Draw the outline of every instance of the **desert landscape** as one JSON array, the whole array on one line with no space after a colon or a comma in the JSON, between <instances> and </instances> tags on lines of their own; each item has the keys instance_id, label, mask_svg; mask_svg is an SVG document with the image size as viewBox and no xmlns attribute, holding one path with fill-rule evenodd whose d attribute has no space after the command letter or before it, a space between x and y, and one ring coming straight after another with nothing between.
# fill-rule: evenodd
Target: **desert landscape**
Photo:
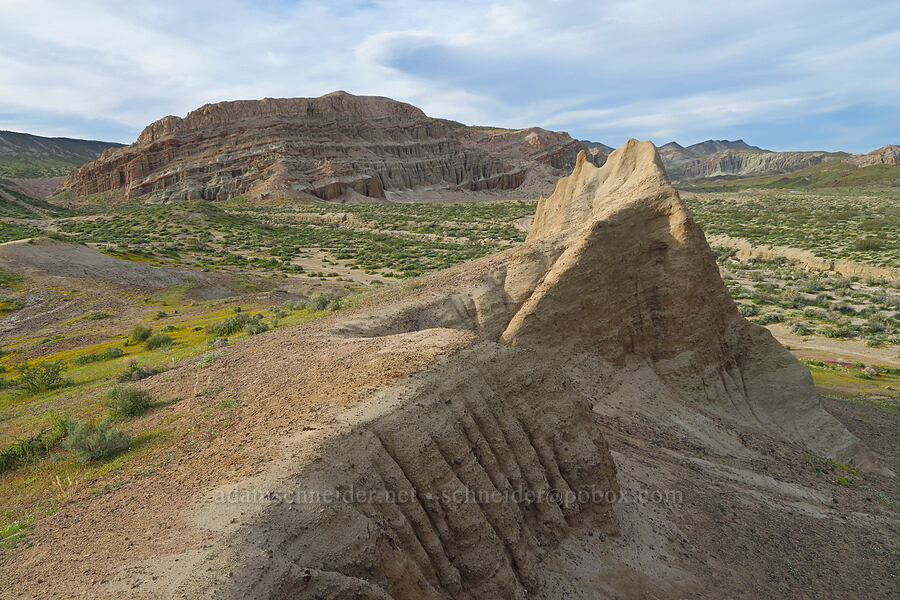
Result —
<instances>
[{"instance_id":1,"label":"desert landscape","mask_svg":"<svg viewBox=\"0 0 900 600\"><path fill-rule=\"evenodd\" d=\"M521 128L467 124L386 96L333 91L321 95L216 101L147 122L129 144L0 130L0 598L441 599L898 598L900 584L900 145L860 151L765 149L749 136L681 144L668 137L602 137L609 145L552 128L549 118Z\"/></svg>"}]
</instances>

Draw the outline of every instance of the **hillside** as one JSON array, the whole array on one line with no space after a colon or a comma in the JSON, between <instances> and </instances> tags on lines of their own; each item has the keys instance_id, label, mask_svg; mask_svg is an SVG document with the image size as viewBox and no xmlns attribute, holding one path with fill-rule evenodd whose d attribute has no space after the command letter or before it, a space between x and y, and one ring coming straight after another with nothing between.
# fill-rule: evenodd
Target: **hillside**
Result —
<instances>
[{"instance_id":1,"label":"hillside","mask_svg":"<svg viewBox=\"0 0 900 600\"><path fill-rule=\"evenodd\" d=\"M451 121L429 117L416 107L386 98L355 96L341 91L316 98L268 99L207 104L182 118L169 116L147 126L133 145L105 152L100 159L82 167L68 176L61 189L79 197L101 193L152 202L179 200L228 200L243 196L264 201L285 198L336 200L348 202L386 198L391 191L425 187L466 191L501 190L533 186L547 189L563 169L572 167L577 152L590 146L563 133L539 129L515 130L470 127ZM592 149L592 160L602 163L609 149L599 144Z\"/></svg>"},{"instance_id":2,"label":"hillside","mask_svg":"<svg viewBox=\"0 0 900 600\"><path fill-rule=\"evenodd\" d=\"M123 146L116 143L66 138L51 138L8 131L0 131L0 178L32 178L55 177L67 175L71 170L98 158L105 149Z\"/></svg>"},{"instance_id":3,"label":"hillside","mask_svg":"<svg viewBox=\"0 0 900 600\"><path fill-rule=\"evenodd\" d=\"M795 171L827 161L847 158L847 153L807 152L774 152L750 145L743 141L708 140L687 147L671 142L660 147L659 151L669 176L679 180L705 178L721 176L744 176L786 173Z\"/></svg>"},{"instance_id":4,"label":"hillside","mask_svg":"<svg viewBox=\"0 0 900 600\"><path fill-rule=\"evenodd\" d=\"M765 174L744 177L720 176L679 181L679 187L686 190L705 191L719 191L752 188L816 189L860 187L900 187L900 167L889 164L869 164L865 166L859 166L850 160L831 160L787 173Z\"/></svg>"}]
</instances>

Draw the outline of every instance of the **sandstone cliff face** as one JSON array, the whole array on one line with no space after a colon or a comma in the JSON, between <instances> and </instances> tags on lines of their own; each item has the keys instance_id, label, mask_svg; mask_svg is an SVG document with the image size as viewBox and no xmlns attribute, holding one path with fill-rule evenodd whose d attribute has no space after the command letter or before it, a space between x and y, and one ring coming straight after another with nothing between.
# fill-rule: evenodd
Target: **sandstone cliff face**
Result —
<instances>
[{"instance_id":1,"label":"sandstone cliff face","mask_svg":"<svg viewBox=\"0 0 900 600\"><path fill-rule=\"evenodd\" d=\"M853 155L850 159L851 162L861 167L875 165L900 165L900 146L896 145L888 145L863 155Z\"/></svg>"},{"instance_id":2,"label":"sandstone cliff face","mask_svg":"<svg viewBox=\"0 0 900 600\"><path fill-rule=\"evenodd\" d=\"M192 598L591 598L625 589L581 582L578 574L597 573L607 582L617 548L579 548L576 560L564 549L596 532L617 536L621 523L609 497L619 491L615 464L600 424L615 406L627 404L643 416L672 425L689 443L721 457L754 455L733 431L738 423L845 460L862 457L857 439L819 406L808 371L765 330L742 319L725 289L706 241L668 181L660 158L652 144L631 140L598 169L580 153L573 173L559 182L554 194L540 203L526 244L423 280L420 291L403 302L363 309L320 332L318 340L377 340L412 353L454 345L439 364L398 384L375 391L368 400L347 410L327 431L300 435L287 443L293 458L262 482L274 497L311 489L355 493L351 502L304 501L297 505L276 504L260 508L245 525L231 529L226 550L205 555L176 591ZM677 595L664 576L653 593Z\"/></svg>"},{"instance_id":3,"label":"sandstone cliff face","mask_svg":"<svg viewBox=\"0 0 900 600\"><path fill-rule=\"evenodd\" d=\"M73 172L60 188L82 196L105 192L118 192L131 199L159 202L186 200L226 200L246 193L257 198L285 197L337 199L350 192L373 198L384 198L385 190L432 186L469 190L510 189L521 185L530 170L571 168L576 152L585 145L562 133L529 131L498 136L451 121L430 118L416 107L386 98L354 96L340 91L317 98L271 99L210 104L189 113L185 118L168 116L148 126L131 146L104 152L100 159ZM599 163L606 155L595 150L593 159Z\"/></svg>"}]
</instances>

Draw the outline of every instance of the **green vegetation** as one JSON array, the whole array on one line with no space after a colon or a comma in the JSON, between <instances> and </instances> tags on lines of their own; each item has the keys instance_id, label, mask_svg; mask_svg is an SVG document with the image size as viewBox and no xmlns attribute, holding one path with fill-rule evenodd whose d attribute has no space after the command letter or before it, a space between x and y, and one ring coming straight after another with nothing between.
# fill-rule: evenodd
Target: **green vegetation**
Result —
<instances>
[{"instance_id":1,"label":"green vegetation","mask_svg":"<svg viewBox=\"0 0 900 600\"><path fill-rule=\"evenodd\" d=\"M730 250L717 250L721 272L741 314L760 324L784 323L800 336L816 334L831 338L858 338L876 344L900 344L900 292L877 280L864 280L832 274L807 272L784 260L761 260L737 261Z\"/></svg>"},{"instance_id":2,"label":"green vegetation","mask_svg":"<svg viewBox=\"0 0 900 600\"><path fill-rule=\"evenodd\" d=\"M117 376L117 381L120 382L138 381L154 375L162 371L160 368L146 367L141 367L136 359L131 359L128 363L125 370Z\"/></svg>"},{"instance_id":3,"label":"green vegetation","mask_svg":"<svg viewBox=\"0 0 900 600\"><path fill-rule=\"evenodd\" d=\"M15 285L21 282L21 279L16 273L0 268L0 287L10 287Z\"/></svg>"},{"instance_id":4,"label":"green vegetation","mask_svg":"<svg viewBox=\"0 0 900 600\"><path fill-rule=\"evenodd\" d=\"M19 440L0 448L0 474L46 455L62 441L68 434L68 419L58 418L53 421L52 429L42 431L25 439Z\"/></svg>"},{"instance_id":5,"label":"green vegetation","mask_svg":"<svg viewBox=\"0 0 900 600\"><path fill-rule=\"evenodd\" d=\"M854 165L838 160L821 163L792 173L746 177L719 177L684 181L679 183L679 189L694 191L715 191L742 190L750 188L791 189L797 190L839 188L848 188L853 189L897 186L900 182L900 169L890 165L874 165L858 168Z\"/></svg>"},{"instance_id":6,"label":"green vegetation","mask_svg":"<svg viewBox=\"0 0 900 600\"><path fill-rule=\"evenodd\" d=\"M900 204L894 191L841 189L812 192L795 192L745 191L727 195L712 193L684 195L684 200L707 234L722 234L745 239L756 245L777 245L808 250L821 257L896 267L900 262Z\"/></svg>"},{"instance_id":7,"label":"green vegetation","mask_svg":"<svg viewBox=\"0 0 900 600\"><path fill-rule=\"evenodd\" d=\"M105 420L93 425L70 420L67 426L68 434L63 443L66 448L72 451L78 460L82 463L99 460L113 456L127 449L131 442L131 436L113 426Z\"/></svg>"},{"instance_id":8,"label":"green vegetation","mask_svg":"<svg viewBox=\"0 0 900 600\"><path fill-rule=\"evenodd\" d=\"M151 402L152 398L149 392L125 385L116 385L107 393L106 405L110 410L111 416L116 419L125 419L143 415L149 407Z\"/></svg>"},{"instance_id":9,"label":"green vegetation","mask_svg":"<svg viewBox=\"0 0 900 600\"><path fill-rule=\"evenodd\" d=\"M15 548L25 537L30 529L32 520L31 518L23 520L13 520L3 524L0 520L0 549L8 549Z\"/></svg>"},{"instance_id":10,"label":"green vegetation","mask_svg":"<svg viewBox=\"0 0 900 600\"><path fill-rule=\"evenodd\" d=\"M86 161L79 159L67 159L52 157L29 157L23 155L19 156L4 156L0 162L0 178L29 178L58 177L67 175L72 170L80 166Z\"/></svg>"},{"instance_id":11,"label":"green vegetation","mask_svg":"<svg viewBox=\"0 0 900 600\"><path fill-rule=\"evenodd\" d=\"M77 365L83 365L88 363L115 359L124 356L124 352L120 347L112 346L101 352L91 353L80 356L73 362Z\"/></svg>"},{"instance_id":12,"label":"green vegetation","mask_svg":"<svg viewBox=\"0 0 900 600\"><path fill-rule=\"evenodd\" d=\"M170 335L162 333L157 333L147 338L145 342L145 347L149 350L153 350L171 347L174 342L173 338Z\"/></svg>"},{"instance_id":13,"label":"green vegetation","mask_svg":"<svg viewBox=\"0 0 900 600\"><path fill-rule=\"evenodd\" d=\"M144 326L138 326L134 327L129 337L129 344L138 344L146 341L150 337L152 333L152 329Z\"/></svg>"},{"instance_id":14,"label":"green vegetation","mask_svg":"<svg viewBox=\"0 0 900 600\"><path fill-rule=\"evenodd\" d=\"M81 208L82 212L97 212L98 217L90 220L60 219L56 221L58 228L80 241L107 244L109 255L161 264L183 264L210 270L235 269L298 274L306 272L298 262L313 251L325 253L328 261L388 277L409 277L440 269L481 256L524 238L524 234L513 226L514 220L534 213L535 202L513 202L454 204L365 204L340 206L324 203L287 207L251 207L237 202L224 207L200 201L165 206L121 205ZM326 218L337 211L354 218L355 227L348 227L337 218L333 224ZM334 271L307 273L311 277L336 278Z\"/></svg>"},{"instance_id":15,"label":"green vegetation","mask_svg":"<svg viewBox=\"0 0 900 600\"><path fill-rule=\"evenodd\" d=\"M19 375L15 382L21 388L31 393L39 393L49 391L69 385L71 382L63 376L65 369L65 365L60 361L46 361L35 365L24 364L19 366Z\"/></svg>"}]
</instances>

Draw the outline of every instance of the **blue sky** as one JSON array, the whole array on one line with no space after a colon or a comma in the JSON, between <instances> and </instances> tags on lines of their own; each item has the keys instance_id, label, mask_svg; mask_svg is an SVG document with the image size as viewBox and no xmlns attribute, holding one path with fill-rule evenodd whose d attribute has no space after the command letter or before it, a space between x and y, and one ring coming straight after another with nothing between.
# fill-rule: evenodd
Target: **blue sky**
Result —
<instances>
[{"instance_id":1,"label":"blue sky","mask_svg":"<svg viewBox=\"0 0 900 600\"><path fill-rule=\"evenodd\" d=\"M516 127L537 125L615 146L632 136L662 144L673 139L685 145L710 138L744 139L749 143L777 150L819 149L864 152L900 140L900 12L897 1L762 0L740 3L698 0L555 0L498 2L409 0L304 2L287 1L243 2L233 0L124 3L82 1L0 0L0 129L131 142L146 124L168 114L181 115L207 102L264 97L316 96L339 89L359 94L384 95L415 104L431 115L476 124Z\"/></svg>"}]
</instances>

